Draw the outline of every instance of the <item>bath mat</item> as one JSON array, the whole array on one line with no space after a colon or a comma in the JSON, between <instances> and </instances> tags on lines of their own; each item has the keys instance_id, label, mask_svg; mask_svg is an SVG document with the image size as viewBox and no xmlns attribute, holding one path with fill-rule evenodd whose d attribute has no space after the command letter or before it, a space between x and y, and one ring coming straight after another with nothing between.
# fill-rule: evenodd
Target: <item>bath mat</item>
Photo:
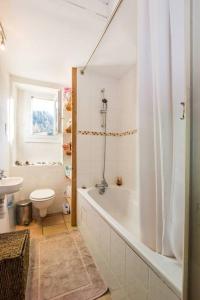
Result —
<instances>
[{"instance_id":1,"label":"bath mat","mask_svg":"<svg viewBox=\"0 0 200 300\"><path fill-rule=\"evenodd\" d=\"M99 273L87 248L78 230L76 230L69 233L64 233L48 237L44 237L38 240L31 240L30 263L29 275L28 279L26 300L88 300L92 300L97 299L107 292L107 288Z\"/></svg>"}]
</instances>

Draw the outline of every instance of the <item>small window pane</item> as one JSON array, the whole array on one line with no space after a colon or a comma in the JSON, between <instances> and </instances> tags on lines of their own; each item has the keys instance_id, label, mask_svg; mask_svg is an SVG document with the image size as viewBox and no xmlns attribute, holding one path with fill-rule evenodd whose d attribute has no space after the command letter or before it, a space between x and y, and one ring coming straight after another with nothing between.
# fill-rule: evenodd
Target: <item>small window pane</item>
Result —
<instances>
[{"instance_id":1,"label":"small window pane","mask_svg":"<svg viewBox=\"0 0 200 300\"><path fill-rule=\"evenodd\" d=\"M32 125L32 133L33 135L50 136L55 134L55 121L56 123L55 116L55 101L51 100L32 98L31 101L31 105Z\"/></svg>"}]
</instances>

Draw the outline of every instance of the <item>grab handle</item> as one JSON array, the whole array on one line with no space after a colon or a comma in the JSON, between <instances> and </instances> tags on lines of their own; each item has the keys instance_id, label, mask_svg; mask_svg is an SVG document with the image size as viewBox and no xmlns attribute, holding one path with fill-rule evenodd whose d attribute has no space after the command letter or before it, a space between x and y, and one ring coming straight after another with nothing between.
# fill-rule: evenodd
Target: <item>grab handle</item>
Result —
<instances>
[{"instance_id":1,"label":"grab handle","mask_svg":"<svg viewBox=\"0 0 200 300\"><path fill-rule=\"evenodd\" d=\"M181 102L180 104L181 104L183 109L182 113L182 117L181 115L180 120L184 120L185 118L185 102Z\"/></svg>"}]
</instances>

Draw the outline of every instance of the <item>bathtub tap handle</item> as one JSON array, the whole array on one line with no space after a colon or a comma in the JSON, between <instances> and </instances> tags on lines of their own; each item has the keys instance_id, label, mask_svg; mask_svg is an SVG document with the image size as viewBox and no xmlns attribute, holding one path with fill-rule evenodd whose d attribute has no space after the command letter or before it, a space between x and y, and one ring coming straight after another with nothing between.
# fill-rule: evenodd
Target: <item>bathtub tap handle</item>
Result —
<instances>
[{"instance_id":1,"label":"bathtub tap handle","mask_svg":"<svg viewBox=\"0 0 200 300\"><path fill-rule=\"evenodd\" d=\"M100 184L96 184L95 187L99 189L99 194L101 194L101 195L105 193L105 189L109 186L108 185L105 179L102 179L101 183Z\"/></svg>"}]
</instances>

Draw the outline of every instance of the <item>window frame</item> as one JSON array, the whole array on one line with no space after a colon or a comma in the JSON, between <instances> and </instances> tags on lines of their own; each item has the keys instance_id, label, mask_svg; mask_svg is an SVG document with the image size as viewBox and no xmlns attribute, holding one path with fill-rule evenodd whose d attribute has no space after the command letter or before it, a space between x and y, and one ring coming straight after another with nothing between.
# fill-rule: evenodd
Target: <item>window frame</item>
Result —
<instances>
[{"instance_id":1,"label":"window frame","mask_svg":"<svg viewBox=\"0 0 200 300\"><path fill-rule=\"evenodd\" d=\"M50 93L46 92L41 93L37 92L30 92L27 94L26 105L26 133L25 142L28 143L38 142L39 143L60 143L61 135L61 95L60 90L58 90L54 93ZM32 131L32 112L31 101L33 98L38 99L50 100L55 101L55 125L56 129L55 134L51 135L41 135L33 134ZM57 109L56 106L56 102L57 104Z\"/></svg>"}]
</instances>

